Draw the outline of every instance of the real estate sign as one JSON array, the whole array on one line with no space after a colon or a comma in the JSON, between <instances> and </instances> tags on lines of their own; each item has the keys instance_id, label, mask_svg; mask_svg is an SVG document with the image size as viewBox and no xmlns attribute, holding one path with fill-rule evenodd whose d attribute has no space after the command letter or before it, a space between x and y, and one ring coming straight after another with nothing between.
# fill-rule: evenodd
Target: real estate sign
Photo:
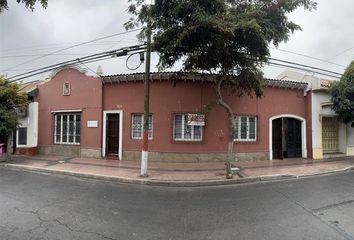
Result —
<instances>
[{"instance_id":1,"label":"real estate sign","mask_svg":"<svg viewBox=\"0 0 354 240\"><path fill-rule=\"evenodd\" d=\"M205 126L205 115L203 114L187 114L187 124L190 126Z\"/></svg>"}]
</instances>

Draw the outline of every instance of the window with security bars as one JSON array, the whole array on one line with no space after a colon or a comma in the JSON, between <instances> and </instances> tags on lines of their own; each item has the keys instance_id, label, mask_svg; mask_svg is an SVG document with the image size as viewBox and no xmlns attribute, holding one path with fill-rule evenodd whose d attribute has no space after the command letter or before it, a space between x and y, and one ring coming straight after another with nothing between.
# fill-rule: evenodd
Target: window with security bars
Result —
<instances>
[{"instance_id":1,"label":"window with security bars","mask_svg":"<svg viewBox=\"0 0 354 240\"><path fill-rule=\"evenodd\" d=\"M144 115L142 114L132 114L131 134L131 136L132 139L136 139L138 140L143 138L143 131ZM153 137L153 119L152 115L149 115L149 119L148 134L148 138L150 141Z\"/></svg>"},{"instance_id":2,"label":"window with security bars","mask_svg":"<svg viewBox=\"0 0 354 240\"><path fill-rule=\"evenodd\" d=\"M80 143L80 124L81 118L80 114L56 114L55 117L55 124L54 143L57 144L66 144L79 145Z\"/></svg>"},{"instance_id":3,"label":"window with security bars","mask_svg":"<svg viewBox=\"0 0 354 240\"><path fill-rule=\"evenodd\" d=\"M234 120L234 141L256 141L257 137L257 118L254 116L236 116Z\"/></svg>"},{"instance_id":4,"label":"window with security bars","mask_svg":"<svg viewBox=\"0 0 354 240\"><path fill-rule=\"evenodd\" d=\"M173 137L175 141L202 141L202 126L194 126L188 125L188 123L187 114L178 114L174 116L173 128L174 127L173 133Z\"/></svg>"}]
</instances>

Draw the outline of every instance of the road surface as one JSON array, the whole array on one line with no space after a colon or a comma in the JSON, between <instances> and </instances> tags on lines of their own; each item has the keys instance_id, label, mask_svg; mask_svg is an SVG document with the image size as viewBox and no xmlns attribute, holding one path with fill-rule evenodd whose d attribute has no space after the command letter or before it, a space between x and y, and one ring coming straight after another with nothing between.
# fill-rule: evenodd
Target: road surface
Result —
<instances>
[{"instance_id":1,"label":"road surface","mask_svg":"<svg viewBox=\"0 0 354 240\"><path fill-rule=\"evenodd\" d=\"M268 239L272 240L297 239L354 239L354 172L296 180L227 186L190 188L173 188L123 184L57 175L43 174L0 168L0 239L9 240L31 240L50 239L67 240L141 239L145 240L206 239Z\"/></svg>"}]
</instances>

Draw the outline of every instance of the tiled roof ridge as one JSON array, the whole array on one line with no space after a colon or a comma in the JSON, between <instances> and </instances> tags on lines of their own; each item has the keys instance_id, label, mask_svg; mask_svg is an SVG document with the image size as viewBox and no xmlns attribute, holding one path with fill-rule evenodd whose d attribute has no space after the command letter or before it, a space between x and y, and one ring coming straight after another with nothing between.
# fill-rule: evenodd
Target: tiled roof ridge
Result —
<instances>
[{"instance_id":1,"label":"tiled roof ridge","mask_svg":"<svg viewBox=\"0 0 354 240\"><path fill-rule=\"evenodd\" d=\"M212 82L212 79L201 79L200 76L204 76L211 77L219 75L217 74L202 73L192 72L181 72L183 71L173 72L170 71L166 72L151 72L151 76L152 80L167 80L171 79L171 75L176 75L180 74L189 75L185 78L180 80L186 80L208 82ZM139 73L120 74L112 75L107 75L101 77L105 83L113 83L130 82L143 81L145 73L141 72ZM265 78L266 82L268 86L286 87L290 87L290 85L296 85L299 88L303 88L303 89L307 87L308 83L304 82L297 81L293 81ZM195 78L196 75L199 78ZM290 88L294 88L293 86Z\"/></svg>"},{"instance_id":2,"label":"tiled roof ridge","mask_svg":"<svg viewBox=\"0 0 354 240\"><path fill-rule=\"evenodd\" d=\"M329 80L321 79L320 82L321 87L326 87L326 88L330 87L330 85L335 81Z\"/></svg>"}]
</instances>

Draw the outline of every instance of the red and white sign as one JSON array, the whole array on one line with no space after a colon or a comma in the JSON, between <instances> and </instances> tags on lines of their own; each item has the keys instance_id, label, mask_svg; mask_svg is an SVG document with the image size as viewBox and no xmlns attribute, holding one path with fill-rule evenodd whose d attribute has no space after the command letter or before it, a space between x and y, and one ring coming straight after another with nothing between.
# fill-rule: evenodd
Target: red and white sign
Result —
<instances>
[{"instance_id":1,"label":"red and white sign","mask_svg":"<svg viewBox=\"0 0 354 240\"><path fill-rule=\"evenodd\" d=\"M188 122L186 123L190 126L205 126L205 115L203 114L187 114L187 120Z\"/></svg>"}]
</instances>

